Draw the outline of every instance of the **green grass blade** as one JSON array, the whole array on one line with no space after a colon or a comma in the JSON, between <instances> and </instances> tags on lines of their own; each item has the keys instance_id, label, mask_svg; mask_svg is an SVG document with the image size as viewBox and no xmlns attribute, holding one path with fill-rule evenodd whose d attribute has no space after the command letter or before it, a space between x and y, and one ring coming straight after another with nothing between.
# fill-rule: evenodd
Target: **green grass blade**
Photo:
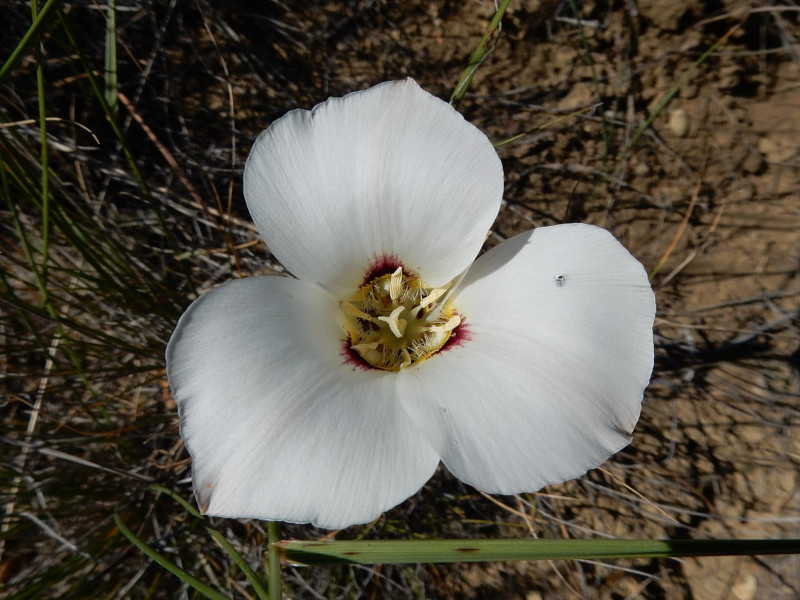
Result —
<instances>
[{"instance_id":1,"label":"green grass blade","mask_svg":"<svg viewBox=\"0 0 800 600\"><path fill-rule=\"evenodd\" d=\"M268 524L269 547L268 552L269 586L269 600L281 600L282 596L282 586L280 556L277 545L280 535L279 523L271 520Z\"/></svg>"},{"instance_id":2,"label":"green grass blade","mask_svg":"<svg viewBox=\"0 0 800 600\"><path fill-rule=\"evenodd\" d=\"M204 519L205 517L192 505L170 489L157 485L149 486L150 491L167 495L183 507L191 515L199 519Z\"/></svg>"},{"instance_id":3,"label":"green grass blade","mask_svg":"<svg viewBox=\"0 0 800 600\"><path fill-rule=\"evenodd\" d=\"M117 59L116 50L117 46L116 37L116 0L108 0L106 22L105 55L105 98L110 110L113 115L117 115L119 102L118 95L117 64Z\"/></svg>"},{"instance_id":4,"label":"green grass blade","mask_svg":"<svg viewBox=\"0 0 800 600\"><path fill-rule=\"evenodd\" d=\"M209 525L205 517L194 507L174 492L162 486L151 486L149 489L158 493L163 493L169 496L178 503L190 514L196 518L203 520L205 529L220 546L226 551L241 570L253 587L256 593L261 600L270 600L273 598L265 587L263 582L240 554L217 529Z\"/></svg>"},{"instance_id":5,"label":"green grass blade","mask_svg":"<svg viewBox=\"0 0 800 600\"><path fill-rule=\"evenodd\" d=\"M163 556L151 548L134 534L124 523L116 511L113 516L115 524L126 538L147 556L201 594L212 600L227 600L226 596L208 586L201 581L171 562Z\"/></svg>"},{"instance_id":6,"label":"green grass blade","mask_svg":"<svg viewBox=\"0 0 800 600\"><path fill-rule=\"evenodd\" d=\"M627 540L607 539L595 540L579 539L557 540L553 539L463 540L442 539L436 540L324 541L283 541L276 544L282 559L291 563L305 565L346 564L350 563L367 564L438 563L536 560L649 558L779 554L800 554L800 539L766 540L762 539L706 540Z\"/></svg>"},{"instance_id":7,"label":"green grass blade","mask_svg":"<svg viewBox=\"0 0 800 600\"><path fill-rule=\"evenodd\" d=\"M29 266L34 277L41 299L43 308L47 315L55 323L58 334L64 341L64 347L74 367L90 392L94 396L91 385L83 373L82 362L72 347L60 322L58 312L50 301L48 292L42 271L34 258L34 251L28 239L16 205L8 192L7 165L2 153L0 153L0 170L2 170L2 185L14 223L17 235ZM32 305L27 307L28 314L36 310ZM4 276L4 287L10 291L7 281Z\"/></svg>"},{"instance_id":8,"label":"green grass blade","mask_svg":"<svg viewBox=\"0 0 800 600\"><path fill-rule=\"evenodd\" d=\"M40 37L39 44L35 47L37 94L40 141L40 164L41 170L40 193L42 209L41 244L41 283L42 305L49 305L49 296L47 283L49 260L50 216L50 193L49 158L47 136L47 115L45 99L44 71L42 61L42 45ZM31 0L31 6L33 23L37 20L39 14L36 0Z\"/></svg>"},{"instance_id":9,"label":"green grass blade","mask_svg":"<svg viewBox=\"0 0 800 600\"><path fill-rule=\"evenodd\" d=\"M133 153L127 143L126 138L116 121L110 107L106 101L105 95L94 77L93 72L82 50L77 37L62 11L57 11L64 32L70 44L75 51L87 80L103 110L133 174L146 201L158 223L166 241L174 253L178 254L178 244L173 234L167 224L161 209L152 195ZM180 264L190 290L195 290L195 286L187 266Z\"/></svg>"},{"instance_id":10,"label":"green grass blade","mask_svg":"<svg viewBox=\"0 0 800 600\"><path fill-rule=\"evenodd\" d=\"M10 75L14 68L40 39L40 35L42 31L56 14L56 11L61 4L63 0L48 0L38 13L31 26L0 69L0 83L2 83L6 77Z\"/></svg>"},{"instance_id":11,"label":"green grass blade","mask_svg":"<svg viewBox=\"0 0 800 600\"><path fill-rule=\"evenodd\" d=\"M450 104L456 109L466 93L475 73L482 62L491 51L492 48L490 44L499 31L502 18L511 0L503 0L489 24L483 37L478 45L470 57L468 65L455 87L450 99Z\"/></svg>"}]
</instances>

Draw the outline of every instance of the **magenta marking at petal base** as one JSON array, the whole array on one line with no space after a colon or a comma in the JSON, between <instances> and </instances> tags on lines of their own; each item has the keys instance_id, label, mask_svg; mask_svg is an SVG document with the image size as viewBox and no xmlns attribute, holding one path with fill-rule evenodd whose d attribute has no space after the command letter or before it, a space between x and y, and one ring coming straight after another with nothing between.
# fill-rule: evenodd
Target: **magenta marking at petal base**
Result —
<instances>
[{"instance_id":1,"label":"magenta marking at petal base","mask_svg":"<svg viewBox=\"0 0 800 600\"><path fill-rule=\"evenodd\" d=\"M352 342L349 335L342 341L340 353L344 359L344 364L364 370L382 370L367 363L352 347Z\"/></svg>"},{"instance_id":2,"label":"magenta marking at petal base","mask_svg":"<svg viewBox=\"0 0 800 600\"><path fill-rule=\"evenodd\" d=\"M435 355L461 346L472 339L472 335L463 315L458 314L461 316L461 322L452 332L441 348L434 353L431 357L435 356Z\"/></svg>"},{"instance_id":3,"label":"magenta marking at petal base","mask_svg":"<svg viewBox=\"0 0 800 600\"><path fill-rule=\"evenodd\" d=\"M393 273L398 267L402 268L404 273L408 274L407 270L404 265L397 256L393 255L384 255L375 258L366 270L362 285L366 285L375 279L381 276Z\"/></svg>"}]
</instances>

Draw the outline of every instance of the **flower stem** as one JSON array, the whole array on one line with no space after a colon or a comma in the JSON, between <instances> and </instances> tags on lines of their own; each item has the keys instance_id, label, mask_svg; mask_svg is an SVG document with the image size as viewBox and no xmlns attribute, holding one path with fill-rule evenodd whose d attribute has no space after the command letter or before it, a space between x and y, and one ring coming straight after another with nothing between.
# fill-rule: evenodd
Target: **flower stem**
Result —
<instances>
[{"instance_id":1,"label":"flower stem","mask_svg":"<svg viewBox=\"0 0 800 600\"><path fill-rule=\"evenodd\" d=\"M280 559L278 549L275 545L280 540L280 530L278 521L270 521L268 524L268 589L270 600L281 600L282 596L281 587L281 582Z\"/></svg>"},{"instance_id":2,"label":"flower stem","mask_svg":"<svg viewBox=\"0 0 800 600\"><path fill-rule=\"evenodd\" d=\"M276 544L283 559L293 564L304 565L443 563L487 562L492 561L588 559L645 558L661 558L681 556L745 556L784 554L800 554L800 539L729 539L725 540L703 539L692 540L642 539L492 539L469 540L447 539L410 540L315 541L311 542L288 540Z\"/></svg>"}]
</instances>

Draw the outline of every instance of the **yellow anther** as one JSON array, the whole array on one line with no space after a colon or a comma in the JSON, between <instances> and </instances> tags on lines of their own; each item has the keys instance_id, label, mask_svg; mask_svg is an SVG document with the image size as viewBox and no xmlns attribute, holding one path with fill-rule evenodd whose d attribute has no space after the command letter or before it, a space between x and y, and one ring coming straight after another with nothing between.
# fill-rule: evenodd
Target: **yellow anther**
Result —
<instances>
[{"instance_id":1,"label":"yellow anther","mask_svg":"<svg viewBox=\"0 0 800 600\"><path fill-rule=\"evenodd\" d=\"M436 288L430 291L428 295L421 301L420 306L425 307L437 302L447 291L449 288L449 284L444 287Z\"/></svg>"},{"instance_id":2,"label":"yellow anther","mask_svg":"<svg viewBox=\"0 0 800 600\"><path fill-rule=\"evenodd\" d=\"M392 274L390 278L390 284L389 291L391 300L396 301L400 296L403 290L403 280L402 267L398 267Z\"/></svg>"},{"instance_id":3,"label":"yellow anther","mask_svg":"<svg viewBox=\"0 0 800 600\"><path fill-rule=\"evenodd\" d=\"M406 348L401 348L401 352L403 360L399 366L403 368L409 367L412 361L410 354Z\"/></svg>"},{"instance_id":4,"label":"yellow anther","mask_svg":"<svg viewBox=\"0 0 800 600\"><path fill-rule=\"evenodd\" d=\"M453 315L447 322L442 325L431 325L428 329L433 332L438 333L444 333L449 332L456 328L461 323L461 319L459 315Z\"/></svg>"},{"instance_id":5,"label":"yellow anther","mask_svg":"<svg viewBox=\"0 0 800 600\"><path fill-rule=\"evenodd\" d=\"M349 302L344 302L340 304L342 308L345 313L350 316L359 318L374 322L375 318L360 310L353 304Z\"/></svg>"},{"instance_id":6,"label":"yellow anther","mask_svg":"<svg viewBox=\"0 0 800 600\"><path fill-rule=\"evenodd\" d=\"M364 343L351 346L352 349L357 351L362 352L370 350L376 350L380 344L377 342L372 343Z\"/></svg>"},{"instance_id":7,"label":"yellow anther","mask_svg":"<svg viewBox=\"0 0 800 600\"><path fill-rule=\"evenodd\" d=\"M418 277L398 267L394 272L381 275L366 283L340 305L348 321L347 329L351 348L366 364L379 369L395 371L409 367L433 355L444 346L454 329L460 325L461 318L445 305L447 294L454 282L435 288L426 288Z\"/></svg>"}]
</instances>

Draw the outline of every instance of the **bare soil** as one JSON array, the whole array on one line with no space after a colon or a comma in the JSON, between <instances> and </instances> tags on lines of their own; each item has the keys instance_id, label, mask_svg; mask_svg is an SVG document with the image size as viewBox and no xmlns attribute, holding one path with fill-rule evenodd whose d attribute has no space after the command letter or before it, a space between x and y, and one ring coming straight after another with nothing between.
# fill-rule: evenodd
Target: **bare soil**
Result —
<instances>
[{"instance_id":1,"label":"bare soil","mask_svg":"<svg viewBox=\"0 0 800 600\"><path fill-rule=\"evenodd\" d=\"M372 530L345 531L340 537L496 537L501 536L667 538L800 537L800 315L800 9L789 2L634 0L574 2L550 0L514 0L459 110L498 143L506 174L505 202L488 246L535 226L584 221L610 229L651 273L658 304L655 369L632 445L586 477L524 496L489 499L440 472L418 495L386 515ZM281 272L249 223L241 192L241 169L253 138L280 114L386 80L411 77L439 97L448 98L495 9L489 1L335 1L307 3L239 2L157 3L127 6L118 16L121 88L150 133L122 111L126 133L147 177L170 211L195 217L191 224L176 224L175 235L200 254L191 271L204 290L232 276L226 240L211 224L217 214L230 212L228 236L240 246L234 269L243 275ZM296 598L401 598L533 600L555 598L714 600L794 599L800 596L800 557L725 558L327 569L286 569L287 587ZM141 472L189 497L187 456L178 439L175 410L165 386L127 391L135 419L153 410L174 416L169 427L142 425L127 445L114 442L84 458ZM130 557L97 557L97 581L133 581L130 593L155 589L153 597L178 597L178 584ZM101 118L70 92L76 82L50 42L48 74L59 74L51 107L61 98L60 115L88 124L108 150ZM87 186L109 185L107 206L129 218L143 205L95 152L87 171ZM208 573L226 560L179 523L160 524L157 541L209 557ZM264 530L260 523L217 522L253 563L263 562ZM87 39L103 40L102 26L91 6L74 3L65 9ZM36 114L30 65L24 62L11 98L28 110L19 119ZM3 579L12 581L36 555L23 545L3 566ZM84 524L71 514L58 523L65 539L80 539ZM107 484L146 499L144 482L119 479ZM71 413L49 395L44 409L67 424ZM164 149L176 160L196 195L164 163ZM328 533L289 525L285 535L312 539ZM49 547L55 556L74 556L53 540L40 535L37 548ZM105 520L118 499L110 492L95 508ZM8 40L19 39L27 26L9 18ZM46 479L60 477L51 464Z\"/></svg>"},{"instance_id":2,"label":"bare soil","mask_svg":"<svg viewBox=\"0 0 800 600\"><path fill-rule=\"evenodd\" d=\"M800 72L797 16L773 7L737 2L581 2L578 24L567 3L540 1L512 3L493 51L479 71L461 110L496 142L516 138L499 149L507 175L506 203L489 244L532 227L570 221L592 222L612 230L652 273L659 307L656 325L657 362L634 443L599 473L546 490L532 501L503 499L517 514L508 516L520 535L565 536L588 530L621 537L792 537L800 532L798 325L800 233ZM796 598L800 593L800 564L795 557L636 561L627 570L591 564L522 564L449 568L429 582L428 597L537 599L550 597L710 599ZM493 11L490 3L424 3L414 8L384 7L376 27L338 40L330 50L325 77L326 93L337 94L384 79L411 76L431 91L446 98ZM630 147L643 122L655 114L652 126ZM557 527L544 515L545 509L569 521ZM704 52L725 35L727 40L695 67ZM660 109L660 104L677 86L675 97Z\"/></svg>"}]
</instances>

